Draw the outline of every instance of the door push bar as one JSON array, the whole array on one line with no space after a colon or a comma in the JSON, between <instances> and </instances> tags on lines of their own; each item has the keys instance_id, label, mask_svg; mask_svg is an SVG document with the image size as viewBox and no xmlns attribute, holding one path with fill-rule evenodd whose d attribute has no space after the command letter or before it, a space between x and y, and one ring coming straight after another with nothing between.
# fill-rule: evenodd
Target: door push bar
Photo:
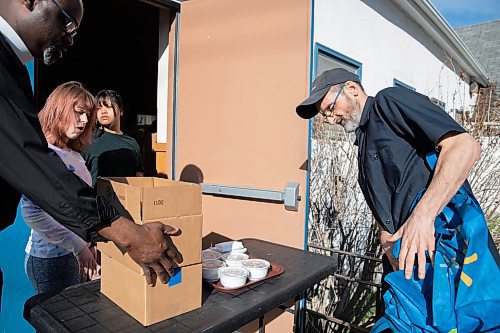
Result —
<instances>
[{"instance_id":1,"label":"door push bar","mask_svg":"<svg viewBox=\"0 0 500 333\"><path fill-rule=\"evenodd\" d=\"M262 189L246 188L206 183L202 183L202 191L204 194L208 194L216 196L222 196L266 200L278 202L283 202L286 210L297 211L298 209L298 203L301 199L299 192L299 183L288 182L285 187L284 191Z\"/></svg>"}]
</instances>

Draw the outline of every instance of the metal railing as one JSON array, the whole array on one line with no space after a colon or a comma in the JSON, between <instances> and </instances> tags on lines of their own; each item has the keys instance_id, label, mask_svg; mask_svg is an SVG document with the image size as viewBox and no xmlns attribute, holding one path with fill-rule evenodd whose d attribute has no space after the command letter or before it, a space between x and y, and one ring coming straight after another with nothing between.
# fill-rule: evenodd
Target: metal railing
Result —
<instances>
[{"instance_id":1,"label":"metal railing","mask_svg":"<svg viewBox=\"0 0 500 333\"><path fill-rule=\"evenodd\" d=\"M354 332L370 332L369 328L362 327L341 319L318 312L311 309L305 308L306 312L322 319L345 327ZM353 277L347 276L337 273L333 275L336 278L348 281L348 283L357 283L369 286L377 289L375 304L377 311L383 305L382 300L382 287L381 283L363 280ZM382 264L382 259L378 257L367 255L358 254L358 253L325 247L317 244L308 243L308 249L314 249L352 257L364 260L373 261ZM373 274L381 274L381 272L373 272Z\"/></svg>"}]
</instances>

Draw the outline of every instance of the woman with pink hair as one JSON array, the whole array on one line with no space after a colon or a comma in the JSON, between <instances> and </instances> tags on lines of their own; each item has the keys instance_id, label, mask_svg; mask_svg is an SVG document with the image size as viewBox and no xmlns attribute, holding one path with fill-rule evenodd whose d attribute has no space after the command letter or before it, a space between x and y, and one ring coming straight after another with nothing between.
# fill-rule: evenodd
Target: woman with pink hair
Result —
<instances>
[{"instance_id":1,"label":"woman with pink hair","mask_svg":"<svg viewBox=\"0 0 500 333\"><path fill-rule=\"evenodd\" d=\"M90 245L74 233L60 224L38 206L23 195L21 201L22 215L24 220L32 230L25 250L27 254L25 265L26 272L33 286L37 293L60 290L91 278L96 272L95 250L89 248ZM48 148L58 155L69 170L73 172L75 177L79 177L88 184L92 184L91 176L80 153L85 146L90 142L92 131L92 125L95 121L96 109L93 96L78 82L68 82L59 86L50 94L44 107L38 115L44 135L48 143Z\"/></svg>"}]
</instances>

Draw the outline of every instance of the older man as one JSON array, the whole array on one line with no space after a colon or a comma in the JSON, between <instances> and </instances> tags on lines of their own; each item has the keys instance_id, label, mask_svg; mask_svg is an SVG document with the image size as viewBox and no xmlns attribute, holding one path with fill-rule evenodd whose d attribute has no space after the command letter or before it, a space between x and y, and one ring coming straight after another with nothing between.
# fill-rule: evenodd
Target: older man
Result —
<instances>
[{"instance_id":1,"label":"older man","mask_svg":"<svg viewBox=\"0 0 500 333\"><path fill-rule=\"evenodd\" d=\"M434 220L451 198L465 181L469 172L480 153L480 146L472 137L447 114L429 101L427 97L404 88L397 87L384 89L374 97L369 97L365 92L357 76L343 69L334 69L325 72L316 79L311 96L296 108L296 113L303 118L309 118L320 112L330 124L340 124L348 132L356 132L356 143L359 147L358 161L359 165L359 182L365 198L377 221L383 229L381 236L382 244L391 243L402 237L402 249L397 266L390 251L386 252L394 266L405 271L405 276L409 279L412 273L416 254L418 258L419 277L423 279L425 274L426 251L433 253L435 248L434 229ZM440 152L437 167L431 178L431 172L425 164L425 154L435 150ZM428 190L410 214L410 208L418 192L428 185Z\"/></svg>"},{"instance_id":2,"label":"older man","mask_svg":"<svg viewBox=\"0 0 500 333\"><path fill-rule=\"evenodd\" d=\"M119 215L116 210L102 197L96 196L94 190L65 168L56 154L49 150L38 120L34 104L28 73L24 65L34 58L41 59L47 64L51 64L60 59L72 44L83 16L83 6L81 0L2 0L0 4L0 112L1 116L0 129L0 190L4 199L0 203L0 231L13 223L21 193L25 195L62 224L86 240L95 241L111 240L127 250L131 257L144 269L147 282L153 286L157 275L163 283L167 283L167 276L173 274L174 262L182 262L182 257L173 244L169 235L177 234L178 230L158 222L141 226Z\"/></svg>"},{"instance_id":3,"label":"older man","mask_svg":"<svg viewBox=\"0 0 500 333\"><path fill-rule=\"evenodd\" d=\"M480 145L445 112L435 105L425 96L408 89L396 87L384 89L373 97L368 96L363 89L358 76L343 69L333 69L324 72L314 81L311 96L297 106L296 111L300 117L307 119L320 113L328 123L341 125L348 132L355 132L358 147L359 183L365 198L375 218L381 227L381 242L386 254L384 269L404 270L404 276L407 280L413 277L414 264L418 265L418 278L424 280L426 273L426 258L433 260L436 246L435 233L435 220L462 185L471 193L466 179L473 165L480 155ZM434 170L426 163L426 155L433 152L439 154ZM401 238L398 261L393 254L393 246Z\"/></svg>"}]
</instances>

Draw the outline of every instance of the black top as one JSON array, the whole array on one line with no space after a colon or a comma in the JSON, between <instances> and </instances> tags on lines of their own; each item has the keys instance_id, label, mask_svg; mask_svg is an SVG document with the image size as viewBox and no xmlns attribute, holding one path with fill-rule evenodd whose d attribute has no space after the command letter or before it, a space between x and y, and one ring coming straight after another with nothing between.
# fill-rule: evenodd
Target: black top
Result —
<instances>
[{"instance_id":1,"label":"black top","mask_svg":"<svg viewBox=\"0 0 500 333\"><path fill-rule=\"evenodd\" d=\"M1 117L0 126L0 192L2 196L0 203L0 231L14 222L21 193L34 202L63 225L77 234L84 239L95 241L104 239L92 229L100 223L108 224L119 216L101 196L97 201L94 190L73 173L68 170L57 154L48 147L40 125L34 105L28 72L8 43L4 36L0 32L0 113Z\"/></svg>"},{"instance_id":2,"label":"black top","mask_svg":"<svg viewBox=\"0 0 500 333\"><path fill-rule=\"evenodd\" d=\"M99 129L95 134L91 144L82 154L88 168L92 176L94 188L98 176L107 177L131 177L136 176L136 172L145 172L141 158L140 151L137 141L130 136L111 133Z\"/></svg>"},{"instance_id":3,"label":"black top","mask_svg":"<svg viewBox=\"0 0 500 333\"><path fill-rule=\"evenodd\" d=\"M256 239L242 239L243 243L252 256L265 259L283 266L285 270L283 274L260 284L251 286L234 293L217 292L210 284L203 283L202 307L197 309L147 327L141 325L106 297L99 292L99 281L76 285L54 295L48 293L35 296L26 301L24 316L38 332L140 332L191 333L195 332L214 333L232 332L249 322L262 316L266 313L305 291L337 270L337 255L330 257ZM298 318L300 326L304 322Z\"/></svg>"},{"instance_id":4,"label":"black top","mask_svg":"<svg viewBox=\"0 0 500 333\"><path fill-rule=\"evenodd\" d=\"M435 149L440 139L448 132L466 132L463 128L443 110L431 102L428 97L408 89L399 87L383 89L374 97L368 97L361 117L360 126L356 131L356 143L359 147L358 156L359 173L358 181L367 202L378 223L386 230L393 233L399 229L409 216L411 205L419 191L425 188L431 180L431 172L425 164L425 155Z\"/></svg>"}]
</instances>

